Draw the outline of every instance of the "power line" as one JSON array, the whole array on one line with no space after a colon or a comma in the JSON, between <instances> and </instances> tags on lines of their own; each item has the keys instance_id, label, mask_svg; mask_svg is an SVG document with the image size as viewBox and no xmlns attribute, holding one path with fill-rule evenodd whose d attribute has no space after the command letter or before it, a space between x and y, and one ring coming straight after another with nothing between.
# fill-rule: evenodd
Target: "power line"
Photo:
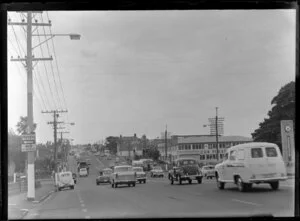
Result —
<instances>
[{"instance_id":1,"label":"power line","mask_svg":"<svg viewBox=\"0 0 300 221\"><path fill-rule=\"evenodd\" d=\"M65 104L65 108L67 108L67 104L64 94L64 92L61 81L60 74L58 66L57 58L55 49L54 45L54 41L52 37L51 41L52 39L53 54L54 52L55 61L58 75L59 79L60 87L62 92L63 100ZM51 27L49 25L49 29L51 36L52 34ZM48 12L46 12L47 18L50 21L49 17Z\"/></svg>"},{"instance_id":2,"label":"power line","mask_svg":"<svg viewBox=\"0 0 300 221\"><path fill-rule=\"evenodd\" d=\"M56 91L58 98L58 102L61 107L61 109L63 109L61 105L60 97L57 89L57 86L55 78L53 66L52 62L51 60L50 67L51 65L52 74L53 78ZM49 45L47 40L46 43L49 55L50 57L50 50ZM46 35L45 27L43 25L44 34ZM40 14L42 23L44 22L43 19L42 14L41 16Z\"/></svg>"},{"instance_id":3,"label":"power line","mask_svg":"<svg viewBox=\"0 0 300 221\"><path fill-rule=\"evenodd\" d=\"M56 104L53 93L51 87L50 81L48 76L48 72L46 66L46 65L43 61L46 76L47 78L48 84L50 91L51 97L52 95L53 102L52 104L54 105L54 109L56 109L57 105L56 107ZM40 47L42 57L44 57L44 55L42 45ZM39 30L37 29L39 43L41 43L41 40L39 34Z\"/></svg>"},{"instance_id":4,"label":"power line","mask_svg":"<svg viewBox=\"0 0 300 221\"><path fill-rule=\"evenodd\" d=\"M19 40L17 36L15 31L14 26L11 26L14 34L14 36L16 40L19 51L20 57L22 55L21 48L25 56L25 51L24 50L21 46L19 42ZM9 18L9 20L11 20L10 16L8 16Z\"/></svg>"},{"instance_id":5,"label":"power line","mask_svg":"<svg viewBox=\"0 0 300 221\"><path fill-rule=\"evenodd\" d=\"M36 83L36 86L41 98L42 102L44 105L45 109L47 109L46 104L45 106L45 102L42 95L40 88L39 83L37 79L37 76L35 76L40 74L34 69L33 70L34 74L33 72L33 77Z\"/></svg>"}]
</instances>

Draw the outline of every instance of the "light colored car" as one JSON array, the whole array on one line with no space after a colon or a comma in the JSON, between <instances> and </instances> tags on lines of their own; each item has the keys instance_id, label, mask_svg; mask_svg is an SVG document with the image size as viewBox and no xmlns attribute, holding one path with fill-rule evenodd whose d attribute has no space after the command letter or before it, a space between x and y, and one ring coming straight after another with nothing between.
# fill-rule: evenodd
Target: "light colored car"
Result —
<instances>
[{"instance_id":1,"label":"light colored car","mask_svg":"<svg viewBox=\"0 0 300 221\"><path fill-rule=\"evenodd\" d=\"M154 166L152 170L150 172L151 177L164 177L164 173L161 167L159 166Z\"/></svg>"},{"instance_id":2,"label":"light colored car","mask_svg":"<svg viewBox=\"0 0 300 221\"><path fill-rule=\"evenodd\" d=\"M68 171L64 172L56 173L55 176L55 190L58 191L56 190L60 191L61 189L68 188L74 189L74 185L75 186L72 174L72 172Z\"/></svg>"},{"instance_id":3,"label":"light colored car","mask_svg":"<svg viewBox=\"0 0 300 221\"><path fill-rule=\"evenodd\" d=\"M115 166L114 169L113 174L112 172L110 181L113 188L117 188L117 186L121 184L125 184L129 186L135 186L136 182L136 177L137 175L132 166L127 165L123 165L121 166Z\"/></svg>"},{"instance_id":4,"label":"light colored car","mask_svg":"<svg viewBox=\"0 0 300 221\"><path fill-rule=\"evenodd\" d=\"M106 168L104 169L100 171L99 170L99 175L96 179L96 184L99 185L101 183L110 183L110 177L113 171L113 170L109 168Z\"/></svg>"},{"instance_id":5,"label":"light colored car","mask_svg":"<svg viewBox=\"0 0 300 221\"><path fill-rule=\"evenodd\" d=\"M79 171L79 175L80 177L84 176L88 176L88 173L87 168L80 168Z\"/></svg>"},{"instance_id":6,"label":"light colored car","mask_svg":"<svg viewBox=\"0 0 300 221\"><path fill-rule=\"evenodd\" d=\"M137 175L137 179L136 177L137 182L141 183L143 183L141 182L146 183L146 174L143 169L142 167L133 167L133 169L136 173Z\"/></svg>"},{"instance_id":7,"label":"light colored car","mask_svg":"<svg viewBox=\"0 0 300 221\"><path fill-rule=\"evenodd\" d=\"M203 166L201 170L203 176L207 178L207 179L215 177L215 166L211 165L206 165L208 166Z\"/></svg>"},{"instance_id":8,"label":"light colored car","mask_svg":"<svg viewBox=\"0 0 300 221\"><path fill-rule=\"evenodd\" d=\"M277 190L279 186L279 181L283 181L287 179L287 174L285 165L279 148L276 144L270 143L256 142L251 143L247 143L234 146L230 147L226 152L222 163L215 165L217 185L219 189L224 189L225 183L235 183L238 187L238 189L242 192L246 191L251 188L253 183L257 184L262 183L269 183L273 190Z\"/></svg>"}]
</instances>

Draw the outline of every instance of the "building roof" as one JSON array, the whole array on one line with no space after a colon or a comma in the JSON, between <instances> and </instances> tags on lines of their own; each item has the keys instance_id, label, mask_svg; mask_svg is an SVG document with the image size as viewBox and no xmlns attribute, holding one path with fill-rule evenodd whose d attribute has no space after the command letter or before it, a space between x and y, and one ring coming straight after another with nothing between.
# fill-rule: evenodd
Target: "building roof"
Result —
<instances>
[{"instance_id":1,"label":"building roof","mask_svg":"<svg viewBox=\"0 0 300 221\"><path fill-rule=\"evenodd\" d=\"M179 144L192 143L203 143L216 142L216 137L214 136L201 136L199 137L194 136L190 137L180 137L178 138L178 142ZM245 137L241 136L219 136L218 141L221 142L251 142L253 141L252 138Z\"/></svg>"}]
</instances>

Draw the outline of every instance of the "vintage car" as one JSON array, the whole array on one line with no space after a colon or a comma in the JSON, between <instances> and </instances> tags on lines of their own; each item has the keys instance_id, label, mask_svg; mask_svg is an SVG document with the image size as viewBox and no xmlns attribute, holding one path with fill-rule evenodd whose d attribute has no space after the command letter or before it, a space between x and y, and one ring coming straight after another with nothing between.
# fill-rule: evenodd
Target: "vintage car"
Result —
<instances>
[{"instance_id":1,"label":"vintage car","mask_svg":"<svg viewBox=\"0 0 300 221\"><path fill-rule=\"evenodd\" d=\"M123 165L121 166L116 166L115 165L114 170L110 177L110 181L113 188L117 188L117 186L121 184L125 184L129 186L135 186L136 182L136 178L137 174L133 169L133 167L128 165Z\"/></svg>"},{"instance_id":2,"label":"vintage car","mask_svg":"<svg viewBox=\"0 0 300 221\"><path fill-rule=\"evenodd\" d=\"M263 142L252 142L250 143L241 144L228 148L223 159L223 162L215 166L217 186L220 190L224 189L226 183L233 183L237 185L239 191L244 192L252 188L252 184L268 183L274 191L279 188L279 181L283 181L288 179L285 165L279 148L276 144Z\"/></svg>"},{"instance_id":3,"label":"vintage car","mask_svg":"<svg viewBox=\"0 0 300 221\"><path fill-rule=\"evenodd\" d=\"M215 177L215 166L211 165L205 165L207 166L203 166L201 169L201 171L204 177L208 178L207 179Z\"/></svg>"},{"instance_id":4,"label":"vintage car","mask_svg":"<svg viewBox=\"0 0 300 221\"><path fill-rule=\"evenodd\" d=\"M87 168L83 167L84 168L80 168L79 172L79 176L81 177L84 176L88 176L88 172Z\"/></svg>"},{"instance_id":5,"label":"vintage car","mask_svg":"<svg viewBox=\"0 0 300 221\"><path fill-rule=\"evenodd\" d=\"M150 172L150 176L153 177L164 177L164 173L161 167L159 166L154 166L152 170Z\"/></svg>"},{"instance_id":6,"label":"vintage car","mask_svg":"<svg viewBox=\"0 0 300 221\"><path fill-rule=\"evenodd\" d=\"M175 161L175 165L172 170L169 171L169 173L168 177L172 185L175 181L179 182L179 184L182 184L182 181L188 181L190 185L192 182L192 180L197 180L197 181L200 185L202 182L202 177L203 177L200 169L196 160L192 158L180 158L182 159L178 159Z\"/></svg>"},{"instance_id":7,"label":"vintage car","mask_svg":"<svg viewBox=\"0 0 300 221\"><path fill-rule=\"evenodd\" d=\"M99 170L99 175L96 179L96 184L99 185L101 183L110 183L110 175L112 174L113 170L109 168L105 168L107 169L104 169L100 171Z\"/></svg>"},{"instance_id":8,"label":"vintage car","mask_svg":"<svg viewBox=\"0 0 300 221\"><path fill-rule=\"evenodd\" d=\"M136 172L137 176L136 178L137 182L141 183L143 183L141 182L146 183L146 174L143 169L142 167L133 167L133 170Z\"/></svg>"},{"instance_id":9,"label":"vintage car","mask_svg":"<svg viewBox=\"0 0 300 221\"><path fill-rule=\"evenodd\" d=\"M56 190L60 191L61 189L68 188L74 189L74 181L72 176L72 172L68 171L64 172L56 173L55 176L55 190L58 191Z\"/></svg>"}]
</instances>

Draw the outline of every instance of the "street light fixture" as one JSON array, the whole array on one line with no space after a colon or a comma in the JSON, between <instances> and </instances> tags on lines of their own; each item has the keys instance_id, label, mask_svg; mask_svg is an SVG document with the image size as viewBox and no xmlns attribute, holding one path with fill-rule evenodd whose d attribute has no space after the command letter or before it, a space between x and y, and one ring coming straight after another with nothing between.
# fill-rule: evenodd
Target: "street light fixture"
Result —
<instances>
[{"instance_id":1,"label":"street light fixture","mask_svg":"<svg viewBox=\"0 0 300 221\"><path fill-rule=\"evenodd\" d=\"M69 36L71 40L80 40L81 35L77 34L73 34L75 33L71 34L34 34L31 36L51 36L45 40L32 48L32 50L39 46L48 41L56 36Z\"/></svg>"}]
</instances>

